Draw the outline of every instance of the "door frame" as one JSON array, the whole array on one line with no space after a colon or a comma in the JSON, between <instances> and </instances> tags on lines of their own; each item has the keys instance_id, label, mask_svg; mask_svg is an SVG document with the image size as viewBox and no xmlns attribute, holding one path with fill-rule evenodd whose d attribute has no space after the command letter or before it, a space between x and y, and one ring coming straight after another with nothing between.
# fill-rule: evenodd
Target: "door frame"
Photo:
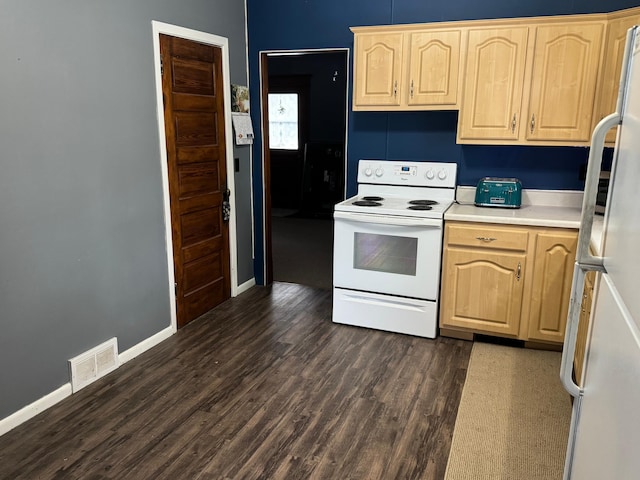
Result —
<instances>
[{"instance_id":1,"label":"door frame","mask_svg":"<svg viewBox=\"0 0 640 480\"><path fill-rule=\"evenodd\" d=\"M324 53L346 52L345 85L345 125L344 148L344 188L343 195L346 199L347 183L347 170L348 160L347 156L349 109L350 53L349 48L335 48L301 49L279 50L265 50L259 51L260 106L261 143L262 173L262 216L263 236L262 240L263 254L263 284L268 285L273 282L272 235L271 214L271 197L269 188L271 176L270 163L270 155L268 137L268 91L268 57L283 56L294 56L307 54Z\"/></svg>"},{"instance_id":2,"label":"door frame","mask_svg":"<svg viewBox=\"0 0 640 480\"><path fill-rule=\"evenodd\" d=\"M227 187L232 191L232 200L235 196L233 141L231 107L231 92L228 39L225 37L160 22L152 21L154 65L154 70L156 93L156 102L162 179L164 212L165 236L168 270L168 290L170 306L171 326L174 334L177 330L177 309L175 291L175 279L169 186L168 162L166 144L160 53L160 35L164 34L198 42L218 47L222 49L222 63L226 156L227 178ZM229 250L231 298L238 295L237 264L236 219L235 209L231 208L229 223Z\"/></svg>"}]
</instances>

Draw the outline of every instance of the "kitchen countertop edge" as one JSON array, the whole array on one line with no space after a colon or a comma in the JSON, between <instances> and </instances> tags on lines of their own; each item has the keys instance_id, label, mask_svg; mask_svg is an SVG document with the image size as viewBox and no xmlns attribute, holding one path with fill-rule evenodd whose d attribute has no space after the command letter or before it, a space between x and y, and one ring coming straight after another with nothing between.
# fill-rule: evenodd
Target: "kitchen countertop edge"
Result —
<instances>
[{"instance_id":1,"label":"kitchen countertop edge","mask_svg":"<svg viewBox=\"0 0 640 480\"><path fill-rule=\"evenodd\" d=\"M445 212L444 221L456 221L486 223L506 224L528 226L579 229L581 212L581 208L562 206L532 205L523 205L517 209L511 209L495 207L478 207L472 204L461 204L455 203Z\"/></svg>"}]
</instances>

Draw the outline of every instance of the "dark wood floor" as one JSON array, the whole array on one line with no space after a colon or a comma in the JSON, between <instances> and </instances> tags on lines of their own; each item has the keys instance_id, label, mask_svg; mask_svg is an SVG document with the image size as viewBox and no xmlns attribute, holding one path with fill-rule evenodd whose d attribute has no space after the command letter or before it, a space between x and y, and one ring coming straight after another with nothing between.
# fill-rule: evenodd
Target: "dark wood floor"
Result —
<instances>
[{"instance_id":1,"label":"dark wood floor","mask_svg":"<svg viewBox=\"0 0 640 480\"><path fill-rule=\"evenodd\" d=\"M274 215L272 221L273 278L277 281L306 285L331 290L333 286L332 276L333 260L333 218L278 217ZM308 252L313 252L312 256Z\"/></svg>"},{"instance_id":2,"label":"dark wood floor","mask_svg":"<svg viewBox=\"0 0 640 480\"><path fill-rule=\"evenodd\" d=\"M330 323L332 292L278 282L272 287L256 287L216 308L163 343L0 438L0 479L265 479L442 479L472 343L446 338L431 340Z\"/></svg>"}]
</instances>

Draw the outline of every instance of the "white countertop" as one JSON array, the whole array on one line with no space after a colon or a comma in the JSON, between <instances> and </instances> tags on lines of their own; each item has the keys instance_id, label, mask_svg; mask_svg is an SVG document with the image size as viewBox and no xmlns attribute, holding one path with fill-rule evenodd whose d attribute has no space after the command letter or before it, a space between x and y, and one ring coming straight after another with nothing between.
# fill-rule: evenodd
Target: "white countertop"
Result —
<instances>
[{"instance_id":1,"label":"white countertop","mask_svg":"<svg viewBox=\"0 0 640 480\"><path fill-rule=\"evenodd\" d=\"M534 226L549 227L572 228L578 229L580 225L581 208L573 207L561 207L530 205L523 205L517 209L513 209L494 207L477 207L472 204L453 204L447 211L444 217L445 221L462 221L486 223L493 223Z\"/></svg>"},{"instance_id":2,"label":"white countertop","mask_svg":"<svg viewBox=\"0 0 640 480\"><path fill-rule=\"evenodd\" d=\"M582 198L582 192L568 191L522 190L522 206L517 209L494 207L478 207L473 204L475 193L475 187L458 187L456 197L458 203L454 203L447 211L444 216L445 221L461 221L535 226L548 227L573 228L578 229L580 225Z\"/></svg>"}]
</instances>

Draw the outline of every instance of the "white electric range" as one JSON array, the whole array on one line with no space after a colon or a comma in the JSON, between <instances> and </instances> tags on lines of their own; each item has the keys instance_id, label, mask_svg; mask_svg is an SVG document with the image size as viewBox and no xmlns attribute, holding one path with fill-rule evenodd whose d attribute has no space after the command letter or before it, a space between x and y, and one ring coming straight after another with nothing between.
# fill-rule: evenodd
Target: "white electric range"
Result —
<instances>
[{"instance_id":1,"label":"white electric range","mask_svg":"<svg viewBox=\"0 0 640 480\"><path fill-rule=\"evenodd\" d=\"M358 167L358 194L336 205L334 211L333 322L432 338L436 337L444 213L454 200L457 167L456 163L360 160Z\"/></svg>"}]
</instances>

